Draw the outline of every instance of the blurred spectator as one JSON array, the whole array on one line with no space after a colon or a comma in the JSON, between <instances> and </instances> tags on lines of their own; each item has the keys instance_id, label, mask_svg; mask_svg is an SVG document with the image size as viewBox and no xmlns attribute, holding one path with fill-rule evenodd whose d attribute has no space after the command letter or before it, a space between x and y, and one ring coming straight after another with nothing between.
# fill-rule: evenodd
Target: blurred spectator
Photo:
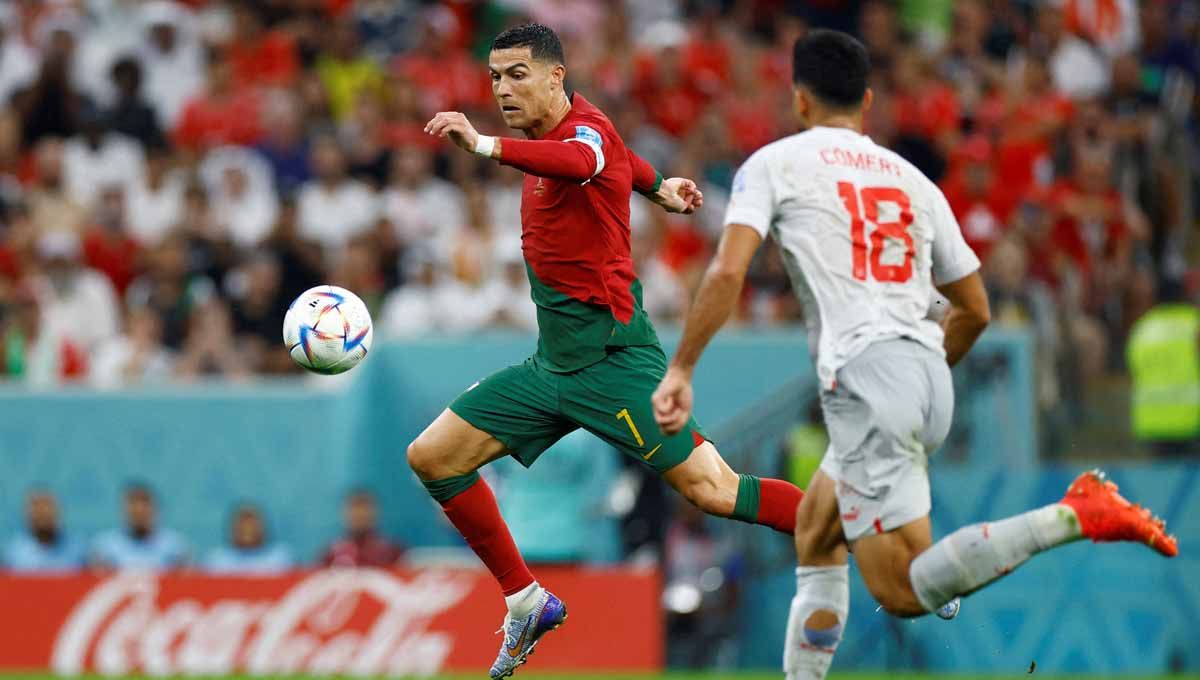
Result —
<instances>
[{"instance_id":1,"label":"blurred spectator","mask_svg":"<svg viewBox=\"0 0 1200 680\"><path fill-rule=\"evenodd\" d=\"M1128 361L1133 380L1132 429L1137 440L1150 444L1158 455L1200 454L1200 308L1186 299L1182 286L1172 283L1160 296L1162 302L1137 320L1130 332L1128 348Z\"/></svg>"},{"instance_id":2,"label":"blurred spectator","mask_svg":"<svg viewBox=\"0 0 1200 680\"><path fill-rule=\"evenodd\" d=\"M240 83L255 86L288 86L297 78L299 66L295 41L288 31L265 28L258 3L251 0L237 0L232 3L233 12L232 21L234 30L228 49L227 59L231 62L233 78Z\"/></svg>"},{"instance_id":3,"label":"blurred spectator","mask_svg":"<svg viewBox=\"0 0 1200 680\"><path fill-rule=\"evenodd\" d=\"M276 93L266 101L264 113L265 134L256 148L271 166L276 190L285 197L292 197L311 176L309 164L310 152L298 103L295 98L287 94Z\"/></svg>"},{"instance_id":4,"label":"blurred spectator","mask_svg":"<svg viewBox=\"0 0 1200 680\"><path fill-rule=\"evenodd\" d=\"M285 372L292 368L291 361L281 352L273 351L280 341L284 317L291 300L281 287L282 274L278 259L270 253L263 252L256 255L239 269L236 275L230 277L234 290L230 292L234 302L232 307L234 331L237 345L247 357L247 362L256 372L271 373Z\"/></svg>"},{"instance_id":5,"label":"blurred spectator","mask_svg":"<svg viewBox=\"0 0 1200 680\"><path fill-rule=\"evenodd\" d=\"M101 188L95 206L93 223L85 230L82 241L83 258L86 265L106 275L119 295L123 295L137 274L140 263L140 245L131 235L126 215L126 204L124 190L120 185L109 185Z\"/></svg>"},{"instance_id":6,"label":"blurred spectator","mask_svg":"<svg viewBox=\"0 0 1200 680\"><path fill-rule=\"evenodd\" d=\"M99 346L95 352L89 377L92 385L100 389L113 389L126 386L162 384L172 377L174 358L163 344L163 321L155 311L146 307L132 307L126 317L126 333Z\"/></svg>"},{"instance_id":7,"label":"blurred spectator","mask_svg":"<svg viewBox=\"0 0 1200 680\"><path fill-rule=\"evenodd\" d=\"M213 211L212 218L217 232L223 234L238 248L249 249L255 247L271 233L278 216L278 203L272 180L270 166L257 153L242 147L219 147L206 156L199 169Z\"/></svg>"},{"instance_id":8,"label":"blurred spectator","mask_svg":"<svg viewBox=\"0 0 1200 680\"><path fill-rule=\"evenodd\" d=\"M214 574L251 575L266 575L286 572L295 564L288 546L278 543L269 543L264 520L259 509L255 505L243 504L234 511L230 525L229 545L213 549L204 561L204 570Z\"/></svg>"},{"instance_id":9,"label":"blurred spectator","mask_svg":"<svg viewBox=\"0 0 1200 680\"><path fill-rule=\"evenodd\" d=\"M960 226L965 239L981 260L986 261L991 247L1008 229L1013 213L1017 206L1017 198L995 175L991 143L982 135L968 139L956 152L958 164L941 184L941 188Z\"/></svg>"},{"instance_id":10,"label":"blurred spectator","mask_svg":"<svg viewBox=\"0 0 1200 680\"><path fill-rule=\"evenodd\" d=\"M85 563L85 553L83 546L66 534L61 526L57 501L49 491L38 489L29 491L26 500L26 529L12 537L5 546L0 561L0 568L11 572L26 573L53 573L74 571L82 568Z\"/></svg>"},{"instance_id":11,"label":"blurred spectator","mask_svg":"<svg viewBox=\"0 0 1200 680\"><path fill-rule=\"evenodd\" d=\"M185 173L174 167L174 160L168 147L153 145L147 148L144 176L136 179L126 189L126 212L129 234L144 246L154 246L161 242L170 230L178 225L183 216L186 181Z\"/></svg>"},{"instance_id":12,"label":"blurred spectator","mask_svg":"<svg viewBox=\"0 0 1200 680\"><path fill-rule=\"evenodd\" d=\"M1056 90L1072 99L1089 99L1102 93L1109 85L1109 70L1102 54L1091 44L1071 32L1067 25L1061 8L1051 3L1039 5L1036 14L1035 32L1040 42L1039 47L1048 52L1048 61Z\"/></svg>"},{"instance_id":13,"label":"blurred spectator","mask_svg":"<svg viewBox=\"0 0 1200 680\"><path fill-rule=\"evenodd\" d=\"M12 95L11 104L21 114L24 144L26 148L47 137L65 138L71 136L76 130L78 113L85 100L84 95L76 89L71 76L71 68L77 39L66 24L55 24L47 29L46 43L43 47L41 69L36 79Z\"/></svg>"},{"instance_id":14,"label":"blurred spectator","mask_svg":"<svg viewBox=\"0 0 1200 680\"><path fill-rule=\"evenodd\" d=\"M171 235L147 253L147 268L145 273L133 282L127 294L127 304L131 307L145 306L153 310L163 321L163 339L168 348L178 351L183 345L189 319L193 309L208 300L214 294L214 286L211 280L189 271L187 240L181 233Z\"/></svg>"},{"instance_id":15,"label":"blurred spectator","mask_svg":"<svg viewBox=\"0 0 1200 680\"><path fill-rule=\"evenodd\" d=\"M139 59L145 75L145 100L155 107L160 125L167 130L174 129L187 102L203 90L205 75L205 59L196 31L195 18L188 9L176 3L163 0L150 0L141 6L141 23L144 39L138 50Z\"/></svg>"},{"instance_id":16,"label":"blurred spectator","mask_svg":"<svg viewBox=\"0 0 1200 680\"><path fill-rule=\"evenodd\" d=\"M193 308L189 316L186 336L175 368L176 376L185 380L193 380L199 378L220 378L235 380L247 377L249 373L248 359L241 352L231 351L236 344L231 315L228 305L216 296L209 299Z\"/></svg>"},{"instance_id":17,"label":"blurred spectator","mask_svg":"<svg viewBox=\"0 0 1200 680\"><path fill-rule=\"evenodd\" d=\"M383 537L378 531L377 507L374 495L365 490L356 490L349 494L343 505L343 517L345 528L345 535L331 544L321 559L321 565L339 567L390 567L395 565L402 556L403 548Z\"/></svg>"},{"instance_id":18,"label":"blurred spectator","mask_svg":"<svg viewBox=\"0 0 1200 680\"><path fill-rule=\"evenodd\" d=\"M48 232L39 238L37 248L42 264L42 275L35 280L35 290L41 310L39 342L49 354L46 379L77 379L87 375L89 350L118 335L120 320L116 296L112 283L102 274L84 265L81 260L80 238L72 232Z\"/></svg>"},{"instance_id":19,"label":"blurred spectator","mask_svg":"<svg viewBox=\"0 0 1200 680\"><path fill-rule=\"evenodd\" d=\"M205 89L197 93L185 104L173 133L174 142L184 148L199 151L224 144L251 145L262 139L261 113L263 104L259 91L235 80L231 67L227 61L215 60L210 64Z\"/></svg>"},{"instance_id":20,"label":"blurred spectator","mask_svg":"<svg viewBox=\"0 0 1200 680\"><path fill-rule=\"evenodd\" d=\"M463 192L453 184L437 177L433 172L433 154L425 148L407 146L394 153L389 183L382 195L382 209L395 228L398 239L404 244L431 243L435 248L446 249L455 232L464 222L463 206L465 202Z\"/></svg>"},{"instance_id":21,"label":"blurred spectator","mask_svg":"<svg viewBox=\"0 0 1200 680\"><path fill-rule=\"evenodd\" d=\"M299 233L305 238L316 241L329 248L341 247L351 238L368 229L374 222L379 210L378 201L370 188L358 181L348 177L344 154L333 138L320 138L313 144L311 165L316 178L304 184L299 193L298 206Z\"/></svg>"},{"instance_id":22,"label":"blurred spectator","mask_svg":"<svg viewBox=\"0 0 1200 680\"><path fill-rule=\"evenodd\" d=\"M407 274L402 286L391 292L383 302L377 325L381 336L388 338L405 338L420 337L438 330L438 310L436 306L435 297L439 276L436 259L427 248L417 247L406 252L403 271Z\"/></svg>"},{"instance_id":23,"label":"blurred spectator","mask_svg":"<svg viewBox=\"0 0 1200 680\"><path fill-rule=\"evenodd\" d=\"M87 217L85 208L66 191L64 176L64 147L61 141L54 139L45 139L34 148L35 178L28 195L28 202L31 219L38 232L63 231L77 233L82 229Z\"/></svg>"},{"instance_id":24,"label":"blurred spectator","mask_svg":"<svg viewBox=\"0 0 1200 680\"><path fill-rule=\"evenodd\" d=\"M188 548L184 539L176 531L159 527L157 502L149 487L136 483L127 487L124 494L125 528L107 530L96 536L91 549L92 565L102 569L140 569L163 570L179 568L185 566L188 560Z\"/></svg>"},{"instance_id":25,"label":"blurred spectator","mask_svg":"<svg viewBox=\"0 0 1200 680\"><path fill-rule=\"evenodd\" d=\"M15 20L12 16L0 19L0 106L6 106L14 92L26 87L37 78L39 71L38 55L24 44L19 31L15 30Z\"/></svg>"},{"instance_id":26,"label":"blurred spectator","mask_svg":"<svg viewBox=\"0 0 1200 680\"><path fill-rule=\"evenodd\" d=\"M531 295L528 277L519 239L509 237L500 239L496 247L495 260L500 270L491 284L496 290L496 313L492 320L492 325L530 332L537 332L537 307L530 304Z\"/></svg>"},{"instance_id":27,"label":"blurred spectator","mask_svg":"<svg viewBox=\"0 0 1200 680\"><path fill-rule=\"evenodd\" d=\"M347 116L360 96L378 94L382 85L383 73L376 63L358 53L358 35L351 21L343 20L328 28L328 48L315 63L316 71L328 95L330 107L335 119L340 120Z\"/></svg>"},{"instance_id":28,"label":"blurred spectator","mask_svg":"<svg viewBox=\"0 0 1200 680\"><path fill-rule=\"evenodd\" d=\"M133 57L126 56L118 59L111 68L111 76L116 92L116 99L112 106L106 113L108 126L112 131L135 139L146 149L159 147L166 143L162 127L155 111L150 105L143 92L143 70L139 61Z\"/></svg>"},{"instance_id":29,"label":"blurred spectator","mask_svg":"<svg viewBox=\"0 0 1200 680\"><path fill-rule=\"evenodd\" d=\"M283 202L274 230L264 245L278 256L282 275L281 289L291 298L302 292L321 283L322 273L322 252L319 245L305 240L299 233L298 211L295 201L290 199Z\"/></svg>"}]
</instances>

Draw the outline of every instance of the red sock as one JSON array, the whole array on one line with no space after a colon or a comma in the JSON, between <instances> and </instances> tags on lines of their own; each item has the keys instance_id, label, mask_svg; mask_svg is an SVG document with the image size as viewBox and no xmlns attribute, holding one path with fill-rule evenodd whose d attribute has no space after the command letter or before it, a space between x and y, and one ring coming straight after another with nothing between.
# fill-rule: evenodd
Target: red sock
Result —
<instances>
[{"instance_id":1,"label":"red sock","mask_svg":"<svg viewBox=\"0 0 1200 680\"><path fill-rule=\"evenodd\" d=\"M479 478L471 487L441 504L448 518L466 540L468 544L497 580L506 596L520 591L534 582L534 578L519 552L506 524L501 516L494 494L483 479Z\"/></svg>"},{"instance_id":2,"label":"red sock","mask_svg":"<svg viewBox=\"0 0 1200 680\"><path fill-rule=\"evenodd\" d=\"M782 480L766 478L760 478L760 496L758 513L755 520L757 524L764 525L790 535L794 534L797 508L804 495L803 491L791 483Z\"/></svg>"}]
</instances>

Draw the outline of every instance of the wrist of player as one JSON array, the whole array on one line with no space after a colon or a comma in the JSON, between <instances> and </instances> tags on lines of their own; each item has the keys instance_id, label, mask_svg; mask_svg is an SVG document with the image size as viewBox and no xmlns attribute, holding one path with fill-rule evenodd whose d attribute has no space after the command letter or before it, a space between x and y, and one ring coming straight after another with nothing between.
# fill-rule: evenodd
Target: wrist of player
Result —
<instances>
[{"instance_id":1,"label":"wrist of player","mask_svg":"<svg viewBox=\"0 0 1200 680\"><path fill-rule=\"evenodd\" d=\"M498 158L500 147L500 138L495 136L489 136L477 134L473 150L473 153L482 157L491 158Z\"/></svg>"}]
</instances>

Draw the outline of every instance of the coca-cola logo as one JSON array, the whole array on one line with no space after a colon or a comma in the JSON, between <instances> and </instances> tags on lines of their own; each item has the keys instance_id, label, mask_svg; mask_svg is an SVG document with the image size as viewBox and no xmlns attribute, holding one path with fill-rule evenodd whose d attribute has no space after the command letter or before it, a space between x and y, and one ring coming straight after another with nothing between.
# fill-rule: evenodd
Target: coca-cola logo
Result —
<instances>
[{"instance_id":1,"label":"coca-cola logo","mask_svg":"<svg viewBox=\"0 0 1200 680\"><path fill-rule=\"evenodd\" d=\"M75 606L55 639L51 667L57 674L74 675L91 669L110 676L139 671L150 675L219 674L235 671L274 675L300 673L362 675L433 674L442 669L454 642L448 634L427 630L430 620L460 603L472 588L472 576L454 572L424 571L408 580L389 571L370 569L337 569L309 575L277 598L257 601L228 598L205 604L189 597L163 602L158 576L142 573L119 574L98 584Z\"/></svg>"}]
</instances>

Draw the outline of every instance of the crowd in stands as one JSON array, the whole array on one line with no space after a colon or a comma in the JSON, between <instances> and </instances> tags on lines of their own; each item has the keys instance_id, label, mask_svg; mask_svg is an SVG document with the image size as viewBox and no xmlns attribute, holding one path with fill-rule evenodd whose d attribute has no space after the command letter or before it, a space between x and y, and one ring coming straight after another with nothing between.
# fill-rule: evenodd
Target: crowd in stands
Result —
<instances>
[{"instance_id":1,"label":"crowd in stands","mask_svg":"<svg viewBox=\"0 0 1200 680\"><path fill-rule=\"evenodd\" d=\"M1197 80L1200 10L1196 0L965 0L958 2L816 0L473 0L13 0L0 9L0 375L39 386L78 382L103 387L217 376L233 379L295 370L279 343L282 315L293 296L313 284L330 282L355 290L371 307L381 339L535 325L519 250L520 173L463 153L421 133L424 122L438 110L464 110L483 133L506 134L491 98L485 60L491 35L529 18L553 26L565 40L569 85L608 112L629 144L665 174L697 177L707 195L706 206L692 218L668 216L634 195L632 227L635 259L653 319L677 324L718 236L732 174L751 151L792 131L789 46L811 25L852 30L867 44L875 67L868 134L907 157L942 186L969 242L983 258L997 325L1031 328L1038 342L1040 403L1056 404L1123 367L1122 345L1131 322L1158 299L1196 292ZM796 323L800 313L775 250L769 244L753 269L738 321L748 324Z\"/></svg>"},{"instance_id":2,"label":"crowd in stands","mask_svg":"<svg viewBox=\"0 0 1200 680\"><path fill-rule=\"evenodd\" d=\"M307 566L344 567L390 567L398 564L405 550L380 532L375 497L365 490L352 490L343 503L344 535L331 543L314 564L304 565L285 544L271 537L261 509L246 502L235 507L230 515L227 542L203 554L194 554L186 537L159 524L157 499L149 487L134 483L125 488L123 503L125 525L99 533L86 542L62 525L56 497L45 489L34 489L27 493L25 527L0 546L0 570L15 573L67 573L88 569L100 573L127 569L162 571L193 569L213 574L269 575Z\"/></svg>"}]
</instances>

